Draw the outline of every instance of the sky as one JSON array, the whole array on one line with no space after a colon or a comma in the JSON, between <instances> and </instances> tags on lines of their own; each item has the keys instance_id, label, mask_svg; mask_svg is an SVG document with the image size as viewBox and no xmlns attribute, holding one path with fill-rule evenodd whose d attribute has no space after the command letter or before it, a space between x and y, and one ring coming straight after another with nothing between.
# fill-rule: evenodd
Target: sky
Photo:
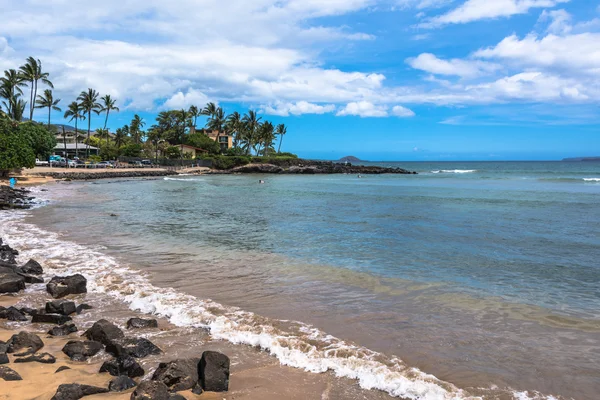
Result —
<instances>
[{"instance_id":1,"label":"sky","mask_svg":"<svg viewBox=\"0 0 600 400\"><path fill-rule=\"evenodd\" d=\"M600 156L600 0L169 0L106 0L99 2L72 0L0 0L0 70L20 67L29 55L41 60L54 85L63 110L88 86L118 99L119 113L111 114L108 126L112 130L129 122L137 112L150 126L159 111L217 102L227 112L257 110L263 119L288 125L288 134L283 138L282 151L292 151L303 157L330 159L351 155L367 160L548 160L582 156ZM103 126L103 116L92 116L92 128ZM52 114L52 123L63 123L62 112ZM33 118L45 122L45 111L38 110Z\"/></svg>"}]
</instances>

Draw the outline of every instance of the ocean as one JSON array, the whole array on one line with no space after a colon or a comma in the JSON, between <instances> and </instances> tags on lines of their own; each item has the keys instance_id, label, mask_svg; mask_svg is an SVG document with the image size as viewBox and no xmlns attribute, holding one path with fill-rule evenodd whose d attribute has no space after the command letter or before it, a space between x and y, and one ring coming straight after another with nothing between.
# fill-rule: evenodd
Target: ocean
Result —
<instances>
[{"instance_id":1,"label":"ocean","mask_svg":"<svg viewBox=\"0 0 600 400\"><path fill-rule=\"evenodd\" d=\"M175 325L209 329L214 338L262 348L282 363L316 373L327 371L352 379L361 387L411 399L596 399L600 389L600 162L388 162L375 164L416 170L419 175L301 175L176 176L157 179L115 180L61 183L47 187L49 191L36 193L48 203L28 212L0 215L0 235L16 246L25 245L30 254L90 277L90 289L127 303L130 308L167 317Z\"/></svg>"}]
</instances>

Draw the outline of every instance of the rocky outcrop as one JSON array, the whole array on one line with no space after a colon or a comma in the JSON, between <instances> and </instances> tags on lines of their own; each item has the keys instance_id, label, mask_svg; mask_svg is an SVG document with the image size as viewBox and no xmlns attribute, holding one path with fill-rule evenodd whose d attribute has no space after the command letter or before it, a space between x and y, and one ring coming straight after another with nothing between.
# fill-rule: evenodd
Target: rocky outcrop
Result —
<instances>
[{"instance_id":1,"label":"rocky outcrop","mask_svg":"<svg viewBox=\"0 0 600 400\"><path fill-rule=\"evenodd\" d=\"M185 359L177 360L165 363L160 363L157 369L152 376L152 380L159 381L165 384L170 391L174 392L186 390L194 388L198 383L198 369L199 359L195 358L193 359Z\"/></svg>"},{"instance_id":2,"label":"rocky outcrop","mask_svg":"<svg viewBox=\"0 0 600 400\"><path fill-rule=\"evenodd\" d=\"M80 294L87 293L87 282L86 278L79 274L65 277L54 277L47 285L47 290L53 298L58 299L66 296L72 294Z\"/></svg>"},{"instance_id":3,"label":"rocky outcrop","mask_svg":"<svg viewBox=\"0 0 600 400\"><path fill-rule=\"evenodd\" d=\"M0 188L0 210L11 209L27 209L31 207L32 203L33 197L29 196L29 191L22 189L15 189L8 186L2 185Z\"/></svg>"},{"instance_id":4,"label":"rocky outcrop","mask_svg":"<svg viewBox=\"0 0 600 400\"><path fill-rule=\"evenodd\" d=\"M175 172L161 169L139 171L141 170L132 169L127 171L112 171L108 170L100 172L88 172L80 170L75 172L69 171L48 172L36 174L34 175L50 177L55 179L76 180L93 180L102 179L123 178L146 177L159 177L177 174Z\"/></svg>"},{"instance_id":5,"label":"rocky outcrop","mask_svg":"<svg viewBox=\"0 0 600 400\"><path fill-rule=\"evenodd\" d=\"M281 167L270 164L247 164L249 165L240 166L232 169L230 173L267 173L271 174L276 173L280 173L285 170Z\"/></svg>"},{"instance_id":6,"label":"rocky outcrop","mask_svg":"<svg viewBox=\"0 0 600 400\"><path fill-rule=\"evenodd\" d=\"M108 346L114 340L120 339L124 338L124 334L122 330L115 325L110 322L106 320L102 319L94 323L93 326L84 333L84 336L90 340L96 341Z\"/></svg>"},{"instance_id":7,"label":"rocky outcrop","mask_svg":"<svg viewBox=\"0 0 600 400\"><path fill-rule=\"evenodd\" d=\"M32 333L26 332L20 332L12 336L7 343L7 353L16 353L21 350L27 349L27 351L20 353L14 355L18 356L24 356L35 353L39 350L44 347L43 341L36 335Z\"/></svg>"},{"instance_id":8,"label":"rocky outcrop","mask_svg":"<svg viewBox=\"0 0 600 400\"><path fill-rule=\"evenodd\" d=\"M106 393L110 390L103 388L93 386L77 384L61 384L58 388L56 393L51 400L77 400L83 397L102 393Z\"/></svg>"},{"instance_id":9,"label":"rocky outcrop","mask_svg":"<svg viewBox=\"0 0 600 400\"><path fill-rule=\"evenodd\" d=\"M366 174L415 174L417 173L400 168L395 168L375 166L352 165L351 163L343 163L328 161L317 161L301 159L275 159L268 159L269 163L255 163L237 167L229 170L219 171L213 170L209 173L223 174L244 173L287 174Z\"/></svg>"},{"instance_id":10,"label":"rocky outcrop","mask_svg":"<svg viewBox=\"0 0 600 400\"><path fill-rule=\"evenodd\" d=\"M63 348L62 350L71 360L76 361L84 361L100 352L104 348L102 344L98 342L94 341L69 341Z\"/></svg>"},{"instance_id":11,"label":"rocky outcrop","mask_svg":"<svg viewBox=\"0 0 600 400\"><path fill-rule=\"evenodd\" d=\"M25 289L25 279L13 271L3 267L0 267L0 293L16 293L20 291Z\"/></svg>"},{"instance_id":12,"label":"rocky outcrop","mask_svg":"<svg viewBox=\"0 0 600 400\"><path fill-rule=\"evenodd\" d=\"M158 323L156 319L146 319L136 318L132 318L128 320L126 325L128 330L129 329L135 329L152 328L156 328L158 327Z\"/></svg>"},{"instance_id":13,"label":"rocky outcrop","mask_svg":"<svg viewBox=\"0 0 600 400\"><path fill-rule=\"evenodd\" d=\"M218 392L224 392L228 391L230 371L230 361L228 357L222 353L211 351L205 351L202 355L199 365L199 381L202 387L205 391Z\"/></svg>"},{"instance_id":14,"label":"rocky outcrop","mask_svg":"<svg viewBox=\"0 0 600 400\"><path fill-rule=\"evenodd\" d=\"M140 377L144 375L145 371L137 362L133 357L129 356L122 356L117 358L104 362L99 371L100 373L107 372L113 376L119 376L123 375L131 378Z\"/></svg>"}]
</instances>

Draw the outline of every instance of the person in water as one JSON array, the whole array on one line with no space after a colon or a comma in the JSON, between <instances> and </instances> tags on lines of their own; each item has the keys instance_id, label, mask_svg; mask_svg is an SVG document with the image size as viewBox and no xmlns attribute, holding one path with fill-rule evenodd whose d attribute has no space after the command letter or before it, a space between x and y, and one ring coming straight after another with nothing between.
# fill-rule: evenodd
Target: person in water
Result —
<instances>
[{"instance_id":1,"label":"person in water","mask_svg":"<svg viewBox=\"0 0 600 400\"><path fill-rule=\"evenodd\" d=\"M263 184L266 182L263 180L259 180L259 184Z\"/></svg>"}]
</instances>

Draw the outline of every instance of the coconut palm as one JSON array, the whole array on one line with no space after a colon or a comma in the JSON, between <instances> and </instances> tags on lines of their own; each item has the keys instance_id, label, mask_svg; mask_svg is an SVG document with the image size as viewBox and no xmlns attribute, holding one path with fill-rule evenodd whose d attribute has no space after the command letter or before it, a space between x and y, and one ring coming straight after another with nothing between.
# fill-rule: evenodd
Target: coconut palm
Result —
<instances>
[{"instance_id":1,"label":"coconut palm","mask_svg":"<svg viewBox=\"0 0 600 400\"><path fill-rule=\"evenodd\" d=\"M254 139L261 124L261 117L258 117L256 111L250 110L243 116L242 121L245 126L245 148L248 155L250 155L251 148L254 146Z\"/></svg>"},{"instance_id":2,"label":"coconut palm","mask_svg":"<svg viewBox=\"0 0 600 400\"><path fill-rule=\"evenodd\" d=\"M98 100L99 93L95 90L89 87L87 91L82 91L76 100L80 101L83 111L87 114L88 122L87 138L86 147L86 157L90 158L89 157L89 145L91 126L91 113L93 112L99 114L102 107Z\"/></svg>"},{"instance_id":3,"label":"coconut palm","mask_svg":"<svg viewBox=\"0 0 600 400\"><path fill-rule=\"evenodd\" d=\"M142 128L146 125L144 120L139 115L135 114L130 124L130 132L133 139L136 144L139 144L142 136Z\"/></svg>"},{"instance_id":4,"label":"coconut palm","mask_svg":"<svg viewBox=\"0 0 600 400\"><path fill-rule=\"evenodd\" d=\"M216 104L212 102L210 102L202 109L201 114L201 115L210 116L214 115L215 111L216 113L217 108Z\"/></svg>"},{"instance_id":5,"label":"coconut palm","mask_svg":"<svg viewBox=\"0 0 600 400\"><path fill-rule=\"evenodd\" d=\"M73 101L69 105L67 110L64 115L65 119L69 118L69 121L75 121L75 143L76 157L78 157L78 134L79 136L78 127L78 122L80 119L83 120L87 117L83 114L83 109L80 103Z\"/></svg>"},{"instance_id":6,"label":"coconut palm","mask_svg":"<svg viewBox=\"0 0 600 400\"><path fill-rule=\"evenodd\" d=\"M226 121L225 113L221 107L217 107L214 111L209 118L207 122L206 127L211 131L216 131L219 133L223 132Z\"/></svg>"},{"instance_id":7,"label":"coconut palm","mask_svg":"<svg viewBox=\"0 0 600 400\"><path fill-rule=\"evenodd\" d=\"M193 117L193 127L195 128L197 125L197 118L202 115L202 112L194 105L192 105L189 109L189 114L192 119Z\"/></svg>"},{"instance_id":8,"label":"coconut palm","mask_svg":"<svg viewBox=\"0 0 600 400\"><path fill-rule=\"evenodd\" d=\"M26 86L22 76L14 69L4 70L4 76L0 78L0 97L4 98L6 101L3 102L9 116L10 117L15 120L20 120L22 116L22 111L20 117L17 119L22 101L18 98L23 94L22 87Z\"/></svg>"},{"instance_id":9,"label":"coconut palm","mask_svg":"<svg viewBox=\"0 0 600 400\"><path fill-rule=\"evenodd\" d=\"M108 94L100 98L102 102L101 112L106 112L104 127L103 129L106 130L109 114L111 110L118 112L121 110L116 106L116 99L114 99L109 95ZM109 144L108 139L109 139L109 135L107 135L107 145Z\"/></svg>"},{"instance_id":10,"label":"coconut palm","mask_svg":"<svg viewBox=\"0 0 600 400\"><path fill-rule=\"evenodd\" d=\"M233 145L236 149L237 148L241 139L241 135L243 127L242 116L236 111L226 117L225 129L228 134L232 134L234 136Z\"/></svg>"},{"instance_id":11,"label":"coconut palm","mask_svg":"<svg viewBox=\"0 0 600 400\"><path fill-rule=\"evenodd\" d=\"M54 87L51 81L48 78L50 73L42 72L42 64L40 60L32 57L28 57L26 63L19 68L21 77L30 84L30 110L29 119L32 120L34 108L38 108L34 105L34 101L37 97L38 82L41 81L53 89Z\"/></svg>"},{"instance_id":12,"label":"coconut palm","mask_svg":"<svg viewBox=\"0 0 600 400\"><path fill-rule=\"evenodd\" d=\"M278 124L275 131L275 135L279 136L279 142L278 149L277 153L280 153L281 146L283 138L283 137L287 132L287 127L283 124Z\"/></svg>"},{"instance_id":13,"label":"coconut palm","mask_svg":"<svg viewBox=\"0 0 600 400\"><path fill-rule=\"evenodd\" d=\"M118 128L115 132L115 146L119 149L121 148L125 141L127 137L127 132L122 128Z\"/></svg>"},{"instance_id":14,"label":"coconut palm","mask_svg":"<svg viewBox=\"0 0 600 400\"><path fill-rule=\"evenodd\" d=\"M48 128L50 131L51 111L53 110L61 112L62 110L57 106L61 99L54 99L52 90L48 89L45 89L43 95L38 95L36 102L35 108L48 108Z\"/></svg>"},{"instance_id":15,"label":"coconut palm","mask_svg":"<svg viewBox=\"0 0 600 400\"><path fill-rule=\"evenodd\" d=\"M265 121L258 129L255 142L255 149L257 156L261 154L261 148L262 150L262 155L265 156L268 150L272 150L275 137L274 131L275 131L273 124L269 121Z\"/></svg>"}]
</instances>

